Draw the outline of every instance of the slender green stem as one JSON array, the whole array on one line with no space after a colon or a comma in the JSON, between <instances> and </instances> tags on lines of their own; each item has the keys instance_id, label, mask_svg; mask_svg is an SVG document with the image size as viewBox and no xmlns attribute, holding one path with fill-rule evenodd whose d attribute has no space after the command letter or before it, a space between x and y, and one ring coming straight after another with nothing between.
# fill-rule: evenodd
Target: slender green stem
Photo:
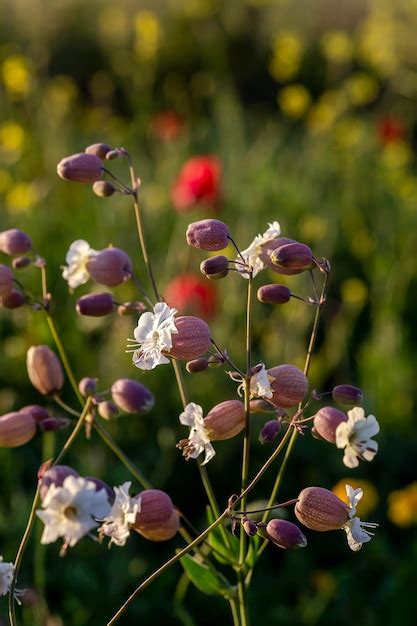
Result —
<instances>
[{"instance_id":1,"label":"slender green stem","mask_svg":"<svg viewBox=\"0 0 417 626\"><path fill-rule=\"evenodd\" d=\"M240 614L241 626L250 626L249 618L247 596L247 592L244 573L241 569L237 574L238 580L238 596L239 608Z\"/></svg>"},{"instance_id":2,"label":"slender green stem","mask_svg":"<svg viewBox=\"0 0 417 626\"><path fill-rule=\"evenodd\" d=\"M239 617L238 604L235 599L230 598L229 601L230 606L232 614L233 622L233 626L241 626L240 618Z\"/></svg>"},{"instance_id":3,"label":"slender green stem","mask_svg":"<svg viewBox=\"0 0 417 626\"><path fill-rule=\"evenodd\" d=\"M46 311L46 316L49 328L59 353L62 362L68 378L75 393L82 407L84 406L84 400L78 388L78 385L74 374L70 364L63 344L61 340L53 319L51 315Z\"/></svg>"},{"instance_id":4,"label":"slender green stem","mask_svg":"<svg viewBox=\"0 0 417 626\"><path fill-rule=\"evenodd\" d=\"M66 403L56 394L54 394L53 398L57 404L67 412L74 416L78 418L80 414L79 412L74 409Z\"/></svg>"}]
</instances>

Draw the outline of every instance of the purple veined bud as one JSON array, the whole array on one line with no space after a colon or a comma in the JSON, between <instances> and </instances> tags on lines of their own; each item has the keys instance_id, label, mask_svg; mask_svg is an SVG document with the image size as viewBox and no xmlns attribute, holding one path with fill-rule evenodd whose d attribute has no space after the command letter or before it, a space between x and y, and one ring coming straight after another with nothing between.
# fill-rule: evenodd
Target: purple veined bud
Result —
<instances>
[{"instance_id":1,"label":"purple veined bud","mask_svg":"<svg viewBox=\"0 0 417 626\"><path fill-rule=\"evenodd\" d=\"M126 302L118 306L117 313L121 316L131 315L136 314L140 314L146 311L147 309L146 305L142 302L138 301L133 301L131 302Z\"/></svg>"},{"instance_id":2,"label":"purple veined bud","mask_svg":"<svg viewBox=\"0 0 417 626\"><path fill-rule=\"evenodd\" d=\"M79 475L74 469L68 466L62 465L56 465L45 471L43 475L40 480L40 495L42 500L44 499L49 488L52 483L57 487L61 487L68 476L78 477Z\"/></svg>"},{"instance_id":3,"label":"purple veined bud","mask_svg":"<svg viewBox=\"0 0 417 626\"><path fill-rule=\"evenodd\" d=\"M24 256L20 256L15 258L12 260L12 267L15 269L22 269L28 266L32 263L32 260L28 257Z\"/></svg>"},{"instance_id":4,"label":"purple veined bud","mask_svg":"<svg viewBox=\"0 0 417 626\"><path fill-rule=\"evenodd\" d=\"M143 536L145 539L158 542L172 539L178 531L180 524L180 518L178 513L175 508L170 518L166 521L161 523L158 528L152 529L146 529L138 530L139 534Z\"/></svg>"},{"instance_id":5,"label":"purple veined bud","mask_svg":"<svg viewBox=\"0 0 417 626\"><path fill-rule=\"evenodd\" d=\"M119 285L128 280L132 274L132 264L128 255L121 249L114 247L108 247L91 257L87 264L87 269L91 276L97 283L105 285L109 287L114 287Z\"/></svg>"},{"instance_id":6,"label":"purple veined bud","mask_svg":"<svg viewBox=\"0 0 417 626\"><path fill-rule=\"evenodd\" d=\"M26 413L30 414L36 423L39 424L45 420L50 418L50 415L46 408L39 405L28 405L21 408L19 412L22 413Z\"/></svg>"},{"instance_id":7,"label":"purple veined bud","mask_svg":"<svg viewBox=\"0 0 417 626\"><path fill-rule=\"evenodd\" d=\"M241 521L243 527L245 532L248 536L253 536L257 534L258 528L256 522L247 517L243 517Z\"/></svg>"},{"instance_id":8,"label":"purple veined bud","mask_svg":"<svg viewBox=\"0 0 417 626\"><path fill-rule=\"evenodd\" d=\"M139 532L156 530L169 521L174 511L174 507L170 496L161 490L155 489L150 489L140 492L136 497L140 504L133 529Z\"/></svg>"},{"instance_id":9,"label":"purple veined bud","mask_svg":"<svg viewBox=\"0 0 417 626\"><path fill-rule=\"evenodd\" d=\"M189 245L207 251L214 251L221 250L227 247L229 243L229 239L228 238L230 234L228 226L224 222L214 219L205 219L189 224L186 233L186 240Z\"/></svg>"},{"instance_id":10,"label":"purple veined bud","mask_svg":"<svg viewBox=\"0 0 417 626\"><path fill-rule=\"evenodd\" d=\"M115 380L111 388L111 392L112 398L116 405L123 411L130 414L143 414L147 413L153 408L155 400L153 395L149 389L140 383L134 380L126 378Z\"/></svg>"},{"instance_id":11,"label":"purple veined bud","mask_svg":"<svg viewBox=\"0 0 417 626\"><path fill-rule=\"evenodd\" d=\"M57 417L49 416L49 417L38 423L38 425L41 431L46 432L60 430L66 428L71 424L71 420L69 418L61 417Z\"/></svg>"},{"instance_id":12,"label":"purple veined bud","mask_svg":"<svg viewBox=\"0 0 417 626\"><path fill-rule=\"evenodd\" d=\"M178 332L171 335L172 343L172 347L169 354L178 359L189 361L197 358L206 353L211 345L211 339L210 330L207 324L201 319L194 316L180 316L175 319L175 325Z\"/></svg>"},{"instance_id":13,"label":"purple veined bud","mask_svg":"<svg viewBox=\"0 0 417 626\"><path fill-rule=\"evenodd\" d=\"M321 408L316 414L313 421L313 425L314 435L317 435L321 438L331 443L335 443L336 439L336 430L340 423L348 421L347 415L335 407L327 406Z\"/></svg>"},{"instance_id":14,"label":"purple veined bud","mask_svg":"<svg viewBox=\"0 0 417 626\"><path fill-rule=\"evenodd\" d=\"M117 406L114 402L108 401L103 401L98 403L98 412L101 417L106 420L110 420L116 418L119 414L119 410Z\"/></svg>"},{"instance_id":15,"label":"purple veined bud","mask_svg":"<svg viewBox=\"0 0 417 626\"><path fill-rule=\"evenodd\" d=\"M266 526L266 532L269 539L275 544L281 548L285 549L304 548L307 544L307 540L305 536L297 525L286 520L280 519L271 519Z\"/></svg>"},{"instance_id":16,"label":"purple veined bud","mask_svg":"<svg viewBox=\"0 0 417 626\"><path fill-rule=\"evenodd\" d=\"M268 370L268 375L275 379L270 383L273 395L270 401L277 406L287 408L294 406L303 400L308 390L308 380L304 373L298 368L292 365L286 364L274 367Z\"/></svg>"},{"instance_id":17,"label":"purple veined bud","mask_svg":"<svg viewBox=\"0 0 417 626\"><path fill-rule=\"evenodd\" d=\"M222 255L218 255L205 260L201 262L200 267L200 271L209 279L215 280L223 278L228 275L229 269L229 261L226 257Z\"/></svg>"},{"instance_id":18,"label":"purple veined bud","mask_svg":"<svg viewBox=\"0 0 417 626\"><path fill-rule=\"evenodd\" d=\"M99 293L93 293L82 296L76 301L76 309L78 314L81 315L96 317L100 317L108 315L113 312L114 305L112 293L107 292L103 292Z\"/></svg>"},{"instance_id":19,"label":"purple veined bud","mask_svg":"<svg viewBox=\"0 0 417 626\"><path fill-rule=\"evenodd\" d=\"M33 386L43 395L52 395L58 392L62 389L64 382L64 377L60 361L53 351L47 345L31 346L27 353L27 369L29 378Z\"/></svg>"},{"instance_id":20,"label":"purple veined bud","mask_svg":"<svg viewBox=\"0 0 417 626\"><path fill-rule=\"evenodd\" d=\"M26 233L18 229L15 228L0 232L0 250L6 254L11 255L20 255L25 253L32 249L32 240Z\"/></svg>"},{"instance_id":21,"label":"purple veined bud","mask_svg":"<svg viewBox=\"0 0 417 626\"><path fill-rule=\"evenodd\" d=\"M111 182L107 181L97 181L93 184L92 189L95 195L99 197L108 197L114 194L116 190L114 186Z\"/></svg>"},{"instance_id":22,"label":"purple veined bud","mask_svg":"<svg viewBox=\"0 0 417 626\"><path fill-rule=\"evenodd\" d=\"M204 371L208 368L209 364L208 359L204 358L206 357L200 357L202 358L195 359L187 362L186 364L186 368L187 372L192 373L198 373Z\"/></svg>"},{"instance_id":23,"label":"purple veined bud","mask_svg":"<svg viewBox=\"0 0 417 626\"><path fill-rule=\"evenodd\" d=\"M276 284L267 284L269 285L264 285L258 289L257 296L258 300L263 303L272 304L284 304L289 301L291 296L291 292L289 288L284 285Z\"/></svg>"},{"instance_id":24,"label":"purple veined bud","mask_svg":"<svg viewBox=\"0 0 417 626\"><path fill-rule=\"evenodd\" d=\"M26 302L25 296L19 291L15 289L11 289L11 291L0 297L0 307L11 310L22 307Z\"/></svg>"},{"instance_id":25,"label":"purple veined bud","mask_svg":"<svg viewBox=\"0 0 417 626\"><path fill-rule=\"evenodd\" d=\"M214 441L230 439L242 431L245 427L245 411L243 403L238 400L230 400L217 404L212 408L204 419L204 424L211 441Z\"/></svg>"},{"instance_id":26,"label":"purple veined bud","mask_svg":"<svg viewBox=\"0 0 417 626\"><path fill-rule=\"evenodd\" d=\"M93 154L79 153L65 158L58 163L57 170L58 175L65 180L84 183L93 183L101 178L102 174L102 166L101 159L97 156Z\"/></svg>"},{"instance_id":27,"label":"purple veined bud","mask_svg":"<svg viewBox=\"0 0 417 626\"><path fill-rule=\"evenodd\" d=\"M322 532L341 528L345 525L349 518L348 506L332 492L324 488L316 487L308 487L299 494L297 502L295 506L295 514L298 520L305 526L310 529Z\"/></svg>"},{"instance_id":28,"label":"purple veined bud","mask_svg":"<svg viewBox=\"0 0 417 626\"><path fill-rule=\"evenodd\" d=\"M270 269L275 273L282 275L294 275L298 274L302 272L302 270L289 269L285 269L277 266L272 263L270 256L272 252L278 248L291 243L297 243L295 240L287 238L282 237L278 237L267 242L261 246L262 250L259 256L266 266Z\"/></svg>"},{"instance_id":29,"label":"purple veined bud","mask_svg":"<svg viewBox=\"0 0 417 626\"><path fill-rule=\"evenodd\" d=\"M13 273L11 269L6 265L0 264L0 296L4 296L8 294L12 290L13 286Z\"/></svg>"},{"instance_id":30,"label":"purple veined bud","mask_svg":"<svg viewBox=\"0 0 417 626\"><path fill-rule=\"evenodd\" d=\"M97 492L104 489L107 495L108 500L112 504L114 501L115 497L115 493L113 489L106 483L100 479L93 477L89 476L85 476L84 479L94 483L96 492Z\"/></svg>"},{"instance_id":31,"label":"purple veined bud","mask_svg":"<svg viewBox=\"0 0 417 626\"><path fill-rule=\"evenodd\" d=\"M302 271L307 269L311 269L314 265L312 251L308 245L296 242L292 243L286 244L276 249L271 253L270 258L272 263L281 268Z\"/></svg>"},{"instance_id":32,"label":"purple veined bud","mask_svg":"<svg viewBox=\"0 0 417 626\"><path fill-rule=\"evenodd\" d=\"M267 421L261 430L259 436L259 440L261 444L269 443L275 439L281 430L281 422L276 419L274 420Z\"/></svg>"},{"instance_id":33,"label":"purple veined bud","mask_svg":"<svg viewBox=\"0 0 417 626\"><path fill-rule=\"evenodd\" d=\"M96 391L98 379L90 377L84 377L79 381L78 386L79 391L83 397L87 397L94 394Z\"/></svg>"},{"instance_id":34,"label":"purple veined bud","mask_svg":"<svg viewBox=\"0 0 417 626\"><path fill-rule=\"evenodd\" d=\"M341 404L347 405L356 406L362 402L363 398L363 393L361 389L351 385L342 384L335 387L332 392L332 396L335 401Z\"/></svg>"},{"instance_id":35,"label":"purple veined bud","mask_svg":"<svg viewBox=\"0 0 417 626\"><path fill-rule=\"evenodd\" d=\"M85 149L85 153L90 154L92 154L103 160L111 149L107 144L103 143L97 143L90 145Z\"/></svg>"},{"instance_id":36,"label":"purple veined bud","mask_svg":"<svg viewBox=\"0 0 417 626\"><path fill-rule=\"evenodd\" d=\"M36 423L32 416L28 413L14 412L13 412L0 416L0 447L12 448L21 446L30 441L34 436L36 432Z\"/></svg>"}]
</instances>

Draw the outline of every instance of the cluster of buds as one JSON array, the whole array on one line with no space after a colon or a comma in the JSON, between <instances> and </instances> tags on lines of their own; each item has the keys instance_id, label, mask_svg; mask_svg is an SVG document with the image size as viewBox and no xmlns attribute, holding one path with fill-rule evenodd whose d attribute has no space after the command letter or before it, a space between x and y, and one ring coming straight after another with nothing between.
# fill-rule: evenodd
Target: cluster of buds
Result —
<instances>
[{"instance_id":1,"label":"cluster of buds","mask_svg":"<svg viewBox=\"0 0 417 626\"><path fill-rule=\"evenodd\" d=\"M127 378L117 379L112 385L110 389L111 400L104 399L107 392L97 392L97 379L89 377L82 378L78 385L78 389L83 397L92 397L93 403L97 408L99 415L104 419L109 420L118 416L120 411L129 414L136 414L143 415L148 413L154 406L155 399L151 391L142 384L132 379Z\"/></svg>"},{"instance_id":2,"label":"cluster of buds","mask_svg":"<svg viewBox=\"0 0 417 626\"><path fill-rule=\"evenodd\" d=\"M16 411L8 413L0 417L0 447L12 448L21 446L29 442L35 436L38 427L42 431L49 431L61 429L69 426L70 420L65 417L51 415L48 410L41 406L37 405L28 405Z\"/></svg>"},{"instance_id":3,"label":"cluster of buds","mask_svg":"<svg viewBox=\"0 0 417 626\"><path fill-rule=\"evenodd\" d=\"M30 258L24 255L32 250L32 240L26 233L16 228L13 228L0 232L0 251L9 256L13 256L12 265L14 269L19 269L28 265L33 262ZM25 295L17 288L12 269L8 265L0 264L0 307L7 309L15 309L20 307L26 303Z\"/></svg>"},{"instance_id":4,"label":"cluster of buds","mask_svg":"<svg viewBox=\"0 0 417 626\"><path fill-rule=\"evenodd\" d=\"M299 527L295 524L289 521L283 519L277 518L272 519L267 522L257 522L246 515L241 518L241 523L245 533L249 536L259 535L265 539L269 540L275 545L283 549L293 549L302 548L307 545L307 539Z\"/></svg>"}]
</instances>

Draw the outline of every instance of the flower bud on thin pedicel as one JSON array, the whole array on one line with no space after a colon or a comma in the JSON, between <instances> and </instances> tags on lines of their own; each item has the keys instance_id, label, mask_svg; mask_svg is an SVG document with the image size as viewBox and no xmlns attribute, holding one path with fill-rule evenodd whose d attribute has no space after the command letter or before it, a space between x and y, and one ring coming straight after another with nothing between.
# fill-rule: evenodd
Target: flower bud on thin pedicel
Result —
<instances>
[{"instance_id":1,"label":"flower bud on thin pedicel","mask_svg":"<svg viewBox=\"0 0 417 626\"><path fill-rule=\"evenodd\" d=\"M11 289L11 291L0 297L0 306L3 308L12 310L13 309L19 308L25 304L26 302L25 296L19 291L15 289Z\"/></svg>"},{"instance_id":2,"label":"flower bud on thin pedicel","mask_svg":"<svg viewBox=\"0 0 417 626\"><path fill-rule=\"evenodd\" d=\"M327 406L321 408L316 414L313 421L313 425L314 434L316 434L320 437L331 443L335 443L336 439L336 430L340 423L348 421L347 415L335 407Z\"/></svg>"},{"instance_id":3,"label":"flower bud on thin pedicel","mask_svg":"<svg viewBox=\"0 0 417 626\"><path fill-rule=\"evenodd\" d=\"M36 432L36 423L32 416L28 413L14 412L13 412L0 416L0 447L14 448L25 444L33 438Z\"/></svg>"},{"instance_id":4,"label":"flower bud on thin pedicel","mask_svg":"<svg viewBox=\"0 0 417 626\"><path fill-rule=\"evenodd\" d=\"M149 489L142 492L136 496L140 503L139 511L137 514L133 529L137 531L143 531L156 530L169 521L174 511L172 500L164 491L156 489Z\"/></svg>"},{"instance_id":5,"label":"flower bud on thin pedicel","mask_svg":"<svg viewBox=\"0 0 417 626\"><path fill-rule=\"evenodd\" d=\"M64 465L57 465L45 471L43 475L40 480L40 495L42 500L44 498L51 484L54 484L57 488L63 485L65 479L69 476L79 477L79 475L74 469L68 466Z\"/></svg>"},{"instance_id":6,"label":"flower bud on thin pedicel","mask_svg":"<svg viewBox=\"0 0 417 626\"><path fill-rule=\"evenodd\" d=\"M265 423L265 424L260 432L259 436L259 440L261 444L269 443L275 439L281 430L281 422L276 419L275 420L271 420Z\"/></svg>"},{"instance_id":7,"label":"flower bud on thin pedicel","mask_svg":"<svg viewBox=\"0 0 417 626\"><path fill-rule=\"evenodd\" d=\"M7 265L0 264L0 296L4 296L8 294L12 290L13 284L13 274L11 269Z\"/></svg>"},{"instance_id":8,"label":"flower bud on thin pedicel","mask_svg":"<svg viewBox=\"0 0 417 626\"><path fill-rule=\"evenodd\" d=\"M342 384L335 387L332 392L332 396L335 401L341 404L355 406L361 403L363 399L363 393L361 389L351 385L346 385Z\"/></svg>"},{"instance_id":9,"label":"flower bud on thin pedicel","mask_svg":"<svg viewBox=\"0 0 417 626\"><path fill-rule=\"evenodd\" d=\"M226 257L222 255L218 255L205 260L201 262L200 267L201 273L205 275L208 279L215 280L223 278L228 275L229 269L229 261Z\"/></svg>"},{"instance_id":10,"label":"flower bud on thin pedicel","mask_svg":"<svg viewBox=\"0 0 417 626\"><path fill-rule=\"evenodd\" d=\"M150 390L140 383L134 380L126 378L115 380L111 388L111 392L112 398L116 405L123 411L130 414L143 414L147 413L153 408L155 400L153 395Z\"/></svg>"},{"instance_id":11,"label":"flower bud on thin pedicel","mask_svg":"<svg viewBox=\"0 0 417 626\"><path fill-rule=\"evenodd\" d=\"M30 414L36 423L39 424L46 419L50 419L50 415L46 408L39 405L28 405L21 408L19 412L22 413L26 413Z\"/></svg>"},{"instance_id":12,"label":"flower bud on thin pedicel","mask_svg":"<svg viewBox=\"0 0 417 626\"><path fill-rule=\"evenodd\" d=\"M32 260L28 257L24 256L20 256L15 258L12 260L12 267L15 269L22 269L28 266L32 263Z\"/></svg>"},{"instance_id":13,"label":"flower bud on thin pedicel","mask_svg":"<svg viewBox=\"0 0 417 626\"><path fill-rule=\"evenodd\" d=\"M117 149L112 149L107 152L105 156L105 159L108 160L113 160L121 156L122 153L121 150L116 148Z\"/></svg>"},{"instance_id":14,"label":"flower bud on thin pedicel","mask_svg":"<svg viewBox=\"0 0 417 626\"><path fill-rule=\"evenodd\" d=\"M50 416L37 424L42 432L47 432L59 430L67 427L71 424L71 420L69 418L61 417L56 417Z\"/></svg>"},{"instance_id":15,"label":"flower bud on thin pedicel","mask_svg":"<svg viewBox=\"0 0 417 626\"><path fill-rule=\"evenodd\" d=\"M96 391L98 379L90 377L84 377L79 381L78 386L79 391L83 397L87 397L94 394Z\"/></svg>"},{"instance_id":16,"label":"flower bud on thin pedicel","mask_svg":"<svg viewBox=\"0 0 417 626\"><path fill-rule=\"evenodd\" d=\"M228 400L214 406L205 417L204 422L208 435L212 441L223 440L230 439L242 431L245 426L245 411L243 403L238 400Z\"/></svg>"},{"instance_id":17,"label":"flower bud on thin pedicel","mask_svg":"<svg viewBox=\"0 0 417 626\"><path fill-rule=\"evenodd\" d=\"M138 301L133 301L131 302L126 302L118 306L117 311L118 315L123 316L136 314L140 314L146 311L147 309L146 305L142 302Z\"/></svg>"},{"instance_id":18,"label":"flower bud on thin pedicel","mask_svg":"<svg viewBox=\"0 0 417 626\"><path fill-rule=\"evenodd\" d=\"M47 345L31 346L27 353L27 369L29 378L34 387L43 395L52 395L58 392L62 389L64 382L64 378L62 368L60 362L54 352Z\"/></svg>"},{"instance_id":19,"label":"flower bud on thin pedicel","mask_svg":"<svg viewBox=\"0 0 417 626\"><path fill-rule=\"evenodd\" d=\"M268 370L268 375L275 379L270 382L273 395L270 401L277 406L287 408L294 406L303 400L308 390L308 380L304 373L298 368L292 365L286 364L274 367Z\"/></svg>"},{"instance_id":20,"label":"flower bud on thin pedicel","mask_svg":"<svg viewBox=\"0 0 417 626\"><path fill-rule=\"evenodd\" d=\"M109 247L99 252L90 258L87 264L87 269L91 276L97 283L112 287L118 286L130 278L132 274L132 264L128 255L121 249L114 247Z\"/></svg>"},{"instance_id":21,"label":"flower bud on thin pedicel","mask_svg":"<svg viewBox=\"0 0 417 626\"><path fill-rule=\"evenodd\" d=\"M95 293L84 295L77 300L76 309L78 314L87 316L98 317L109 315L113 311L114 305L112 293L106 292L102 292L100 293Z\"/></svg>"},{"instance_id":22,"label":"flower bud on thin pedicel","mask_svg":"<svg viewBox=\"0 0 417 626\"><path fill-rule=\"evenodd\" d=\"M93 183L101 178L102 174L102 166L101 159L97 156L93 154L79 153L65 158L58 163L57 170L58 175L65 180L84 183Z\"/></svg>"},{"instance_id":23,"label":"flower bud on thin pedicel","mask_svg":"<svg viewBox=\"0 0 417 626\"><path fill-rule=\"evenodd\" d=\"M349 518L348 505L330 491L324 488L318 487L308 487L299 494L295 509L295 514L298 520L305 526L310 529L322 532L341 528L345 525Z\"/></svg>"},{"instance_id":24,"label":"flower bud on thin pedicel","mask_svg":"<svg viewBox=\"0 0 417 626\"><path fill-rule=\"evenodd\" d=\"M269 539L278 546L284 549L304 548L307 544L307 540L305 536L297 525L286 520L280 519L271 519L266 526L266 532Z\"/></svg>"},{"instance_id":25,"label":"flower bud on thin pedicel","mask_svg":"<svg viewBox=\"0 0 417 626\"><path fill-rule=\"evenodd\" d=\"M204 371L208 368L209 364L208 360L206 358L202 357L201 358L195 359L187 362L186 364L186 368L187 372L192 373L196 373Z\"/></svg>"},{"instance_id":26,"label":"flower bud on thin pedicel","mask_svg":"<svg viewBox=\"0 0 417 626\"><path fill-rule=\"evenodd\" d=\"M256 522L247 517L243 517L241 521L243 527L245 532L248 536L253 536L257 534L258 528Z\"/></svg>"},{"instance_id":27,"label":"flower bud on thin pedicel","mask_svg":"<svg viewBox=\"0 0 417 626\"><path fill-rule=\"evenodd\" d=\"M191 246L208 251L222 250L228 246L229 242L228 238L230 234L228 226L224 222L214 219L205 219L189 224L186 234L187 243Z\"/></svg>"},{"instance_id":28,"label":"flower bud on thin pedicel","mask_svg":"<svg viewBox=\"0 0 417 626\"><path fill-rule=\"evenodd\" d=\"M292 243L286 244L274 250L270 256L272 263L281 268L300 271L312 268L314 264L312 252L308 245L296 242Z\"/></svg>"},{"instance_id":29,"label":"flower bud on thin pedicel","mask_svg":"<svg viewBox=\"0 0 417 626\"><path fill-rule=\"evenodd\" d=\"M257 296L258 300L263 303L274 304L283 304L288 302L291 296L291 292L289 288L284 285L274 284L269 284L263 286L258 289Z\"/></svg>"},{"instance_id":30,"label":"flower bud on thin pedicel","mask_svg":"<svg viewBox=\"0 0 417 626\"><path fill-rule=\"evenodd\" d=\"M208 351L211 344L211 338L209 326L202 319L192 316L182 316L175 319L175 325L178 332L172 335L172 347L169 352L173 357L183 360L192 360L201 356Z\"/></svg>"},{"instance_id":31,"label":"flower bud on thin pedicel","mask_svg":"<svg viewBox=\"0 0 417 626\"><path fill-rule=\"evenodd\" d=\"M143 536L145 539L158 542L172 539L178 531L180 524L180 518L178 512L174 510L170 518L166 521L161 523L158 528L152 529L144 529L138 530L139 534Z\"/></svg>"},{"instance_id":32,"label":"flower bud on thin pedicel","mask_svg":"<svg viewBox=\"0 0 417 626\"><path fill-rule=\"evenodd\" d=\"M90 145L85 149L85 153L90 154L92 154L98 157L103 160L106 156L109 151L110 151L110 147L107 144L103 143L97 143Z\"/></svg>"},{"instance_id":33,"label":"flower bud on thin pedicel","mask_svg":"<svg viewBox=\"0 0 417 626\"><path fill-rule=\"evenodd\" d=\"M0 251L10 255L22 255L32 249L32 240L26 233L18 229L15 228L0 232Z\"/></svg>"},{"instance_id":34,"label":"flower bud on thin pedicel","mask_svg":"<svg viewBox=\"0 0 417 626\"><path fill-rule=\"evenodd\" d=\"M117 406L114 402L108 401L103 401L98 404L98 412L100 416L104 419L109 420L116 418L119 414L119 410Z\"/></svg>"},{"instance_id":35,"label":"flower bud on thin pedicel","mask_svg":"<svg viewBox=\"0 0 417 626\"><path fill-rule=\"evenodd\" d=\"M261 261L270 269L275 273L282 275L295 275L303 272L302 270L288 269L283 268L276 265L271 261L271 255L273 251L287 244L293 243L297 243L295 240L283 237L275 237L262 245L262 251L260 255Z\"/></svg>"},{"instance_id":36,"label":"flower bud on thin pedicel","mask_svg":"<svg viewBox=\"0 0 417 626\"><path fill-rule=\"evenodd\" d=\"M92 189L95 195L99 197L108 197L114 194L116 190L114 186L111 182L107 181L97 181L93 184Z\"/></svg>"}]
</instances>

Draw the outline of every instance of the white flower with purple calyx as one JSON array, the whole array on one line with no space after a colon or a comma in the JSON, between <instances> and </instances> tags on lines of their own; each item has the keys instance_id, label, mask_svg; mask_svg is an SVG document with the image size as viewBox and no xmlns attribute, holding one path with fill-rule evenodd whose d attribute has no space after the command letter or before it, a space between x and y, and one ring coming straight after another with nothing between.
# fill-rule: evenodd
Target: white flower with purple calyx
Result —
<instances>
[{"instance_id":1,"label":"white flower with purple calyx","mask_svg":"<svg viewBox=\"0 0 417 626\"><path fill-rule=\"evenodd\" d=\"M177 447L183 448L183 454L188 461L189 457L194 459L204 452L205 456L204 460L202 464L204 465L210 461L215 455L215 451L212 445L204 423L202 407L194 403L189 403L179 417L180 423L191 428L188 439L180 441Z\"/></svg>"},{"instance_id":2,"label":"white flower with purple calyx","mask_svg":"<svg viewBox=\"0 0 417 626\"><path fill-rule=\"evenodd\" d=\"M273 394L270 383L276 379L269 375L263 363L260 363L253 368L254 373L251 377L250 382L250 398L271 398ZM238 395L243 397L245 385L243 381L238 388ZM235 378L232 373L231 378L233 380L240 381L242 378Z\"/></svg>"},{"instance_id":3,"label":"white flower with purple calyx","mask_svg":"<svg viewBox=\"0 0 417 626\"><path fill-rule=\"evenodd\" d=\"M109 546L113 543L118 546L124 546L130 534L130 525L134 524L137 514L140 510L140 502L136 499L130 497L129 492L132 483L128 481L119 487L114 487L115 499L109 514L103 519L103 523L98 530L99 534L110 537Z\"/></svg>"},{"instance_id":4,"label":"white flower with purple calyx","mask_svg":"<svg viewBox=\"0 0 417 626\"><path fill-rule=\"evenodd\" d=\"M343 463L350 468L358 467L359 459L368 461L372 461L378 450L378 443L371 438L378 434L380 429L376 419L372 414L365 418L365 413L363 407L355 407L348 412L348 420L339 424L335 432L336 444L338 448L344 449Z\"/></svg>"},{"instance_id":5,"label":"white flower with purple calyx","mask_svg":"<svg viewBox=\"0 0 417 626\"><path fill-rule=\"evenodd\" d=\"M354 551L359 551L364 543L368 543L375 534L367 530L367 528L377 528L378 524L366 522L362 522L359 517L355 517L356 513L356 508L363 495L363 491L359 488L354 490L351 485L346 485L346 490L349 502L348 507L349 519L343 527L347 535L348 546Z\"/></svg>"},{"instance_id":6,"label":"white flower with purple calyx","mask_svg":"<svg viewBox=\"0 0 417 626\"><path fill-rule=\"evenodd\" d=\"M62 276L67 281L70 288L73 289L85 283L89 280L90 276L87 265L92 256L97 255L97 251L91 248L87 241L80 239L75 241L71 244L66 256L66 261L67 265L63 267Z\"/></svg>"},{"instance_id":7,"label":"white flower with purple calyx","mask_svg":"<svg viewBox=\"0 0 417 626\"><path fill-rule=\"evenodd\" d=\"M155 305L153 312L146 312L141 315L137 326L134 332L134 339L128 339L129 345L129 349L125 351L133 353L132 360L134 365L140 369L145 370L149 370L154 369L157 365L169 363L169 359L162 352L169 351L172 347L172 334L178 333L174 318L177 310L169 307L165 302L160 302Z\"/></svg>"},{"instance_id":8,"label":"white flower with purple calyx","mask_svg":"<svg viewBox=\"0 0 417 626\"><path fill-rule=\"evenodd\" d=\"M241 252L241 256L236 257L236 261L242 261L242 256L248 266L252 267L253 272L252 273L253 277L257 275L265 266L264 262L261 260L260 256L262 252L262 246L268 242L278 237L281 233L279 222L275 221L268 224L268 228L262 235L258 234L247 248ZM239 269L242 266L236 265L239 271L242 277L249 278L249 274L243 269Z\"/></svg>"},{"instance_id":9,"label":"white flower with purple calyx","mask_svg":"<svg viewBox=\"0 0 417 626\"><path fill-rule=\"evenodd\" d=\"M0 556L0 597L8 594L10 590L13 578L14 571L14 567L13 563L2 562L4 557Z\"/></svg>"}]
</instances>

